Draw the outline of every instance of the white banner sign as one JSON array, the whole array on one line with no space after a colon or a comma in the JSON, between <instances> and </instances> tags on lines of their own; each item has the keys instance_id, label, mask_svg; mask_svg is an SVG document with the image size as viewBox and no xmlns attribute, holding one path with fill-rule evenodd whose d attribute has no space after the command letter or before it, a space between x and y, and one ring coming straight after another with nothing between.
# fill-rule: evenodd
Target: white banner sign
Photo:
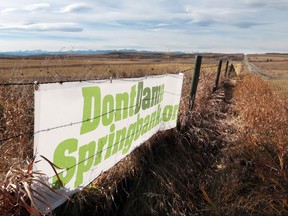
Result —
<instances>
[{"instance_id":1,"label":"white banner sign","mask_svg":"<svg viewBox=\"0 0 288 216\"><path fill-rule=\"evenodd\" d=\"M35 92L35 129L34 154L39 162L35 164L34 169L47 175L46 182L58 192L69 195L86 186L104 171L113 166L137 147L146 141L158 131L170 129L176 126L178 110L181 96L183 74L175 75L169 75L154 76L142 78L125 79L96 81L47 84L41 84ZM51 197L45 195L52 210L64 202L66 198L47 191L44 187L37 188L39 193L51 193ZM40 155L44 156L60 168L56 170L65 188L60 188L60 183L51 166ZM38 203L43 212L47 212L48 206L40 201ZM36 194L42 201L43 197Z\"/></svg>"}]
</instances>

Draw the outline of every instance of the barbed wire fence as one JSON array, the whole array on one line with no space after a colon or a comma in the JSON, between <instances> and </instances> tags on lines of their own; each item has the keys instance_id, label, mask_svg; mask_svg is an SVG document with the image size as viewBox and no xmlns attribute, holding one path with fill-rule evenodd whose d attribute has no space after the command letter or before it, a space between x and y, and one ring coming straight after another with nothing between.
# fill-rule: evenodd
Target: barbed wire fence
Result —
<instances>
[{"instance_id":1,"label":"barbed wire fence","mask_svg":"<svg viewBox=\"0 0 288 216\"><path fill-rule=\"evenodd\" d=\"M0 88L1 92L0 99L0 115L1 119L0 136L0 149L3 155L13 153L15 157L19 157L20 160L10 161L13 163L17 163L24 158L33 158L33 140L35 135L42 132L48 131L83 123L84 121L74 122L69 123L52 128L48 128L40 131L34 131L34 97L33 93L39 84L46 84L57 83L62 84L68 82L85 82L89 83L93 82L96 84L100 82L110 82L114 80L111 78L103 80L77 79L65 80L45 81L39 82L35 81L23 82L0 82ZM181 97L180 106L191 109L194 109L191 105L191 99L196 97L197 86L193 96L191 90L191 89L195 88L194 83L192 82L196 72L200 73L202 71L214 72L217 67L217 64L211 64L201 67L201 61L200 66L195 62L194 68L190 68L176 72L185 74L183 82L182 96ZM221 65L218 64L218 74L225 72L226 76L229 62L227 61L226 69L221 69ZM198 86L199 80L205 81L205 73L201 73L196 80ZM121 78L124 80L138 81L146 77L141 78L129 79ZM102 116L117 111L116 108L106 113L102 114ZM100 118L101 116L97 116L93 118ZM94 119L88 119L86 121L90 121Z\"/></svg>"}]
</instances>

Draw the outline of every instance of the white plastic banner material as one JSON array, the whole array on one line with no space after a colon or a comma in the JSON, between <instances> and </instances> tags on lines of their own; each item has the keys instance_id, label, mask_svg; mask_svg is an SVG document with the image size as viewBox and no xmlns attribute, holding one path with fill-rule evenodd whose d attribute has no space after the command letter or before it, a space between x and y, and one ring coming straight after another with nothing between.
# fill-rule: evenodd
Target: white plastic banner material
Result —
<instances>
[{"instance_id":1,"label":"white plastic banner material","mask_svg":"<svg viewBox=\"0 0 288 216\"><path fill-rule=\"evenodd\" d=\"M177 117L181 94L183 78L183 74L166 74L166 75L137 78L112 80L58 83L50 84L40 84L35 92L35 128L34 153L38 162L34 166L34 170L44 173L46 178L40 179L56 190L57 194L40 184L35 186L38 193L35 194L38 207L44 212L57 207L66 201L65 196L59 194L71 195L80 189L88 185L104 171L108 170L137 147L146 141L153 135L159 131L174 128L177 122ZM58 174L59 180L52 167L41 155L62 169L55 168Z\"/></svg>"}]
</instances>

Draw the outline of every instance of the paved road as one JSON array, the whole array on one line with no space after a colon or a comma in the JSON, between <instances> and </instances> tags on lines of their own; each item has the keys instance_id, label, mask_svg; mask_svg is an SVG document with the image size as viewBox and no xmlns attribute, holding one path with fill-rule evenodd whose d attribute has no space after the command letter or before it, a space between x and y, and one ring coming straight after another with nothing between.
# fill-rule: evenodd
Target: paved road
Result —
<instances>
[{"instance_id":1,"label":"paved road","mask_svg":"<svg viewBox=\"0 0 288 216\"><path fill-rule=\"evenodd\" d=\"M270 75L265 72L266 71L254 65L253 63L249 62L247 55L245 55L244 58L244 62L248 69L250 73L252 73L260 76L266 79L283 80L285 80L285 78L275 77Z\"/></svg>"}]
</instances>

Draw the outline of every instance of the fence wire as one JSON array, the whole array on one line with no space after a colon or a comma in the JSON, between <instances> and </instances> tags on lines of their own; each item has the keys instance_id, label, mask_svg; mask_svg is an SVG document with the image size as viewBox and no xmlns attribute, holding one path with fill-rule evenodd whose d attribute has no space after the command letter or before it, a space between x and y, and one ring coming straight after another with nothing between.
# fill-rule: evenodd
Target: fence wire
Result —
<instances>
[{"instance_id":1,"label":"fence wire","mask_svg":"<svg viewBox=\"0 0 288 216\"><path fill-rule=\"evenodd\" d=\"M112 155L117 153L112 150L109 149L112 149L117 148L117 151L122 150L124 147L123 141L124 142L128 139L132 137L134 137L134 135L139 133L142 129L142 127L146 127L158 121L163 116L157 116L154 120L143 125L142 126L141 128L135 130L134 133L130 134L127 136L126 136L117 142L116 142L112 145L107 144L107 147L101 150L102 151L97 151L95 148L95 152L91 155L89 157L77 162L77 164L75 164L72 166L68 168L63 169L63 171L59 172L58 175L59 175L66 172L71 169L72 169L82 163L95 157L104 157L104 155L102 155L103 152L112 151L112 152L109 153ZM181 97L181 100L185 100L190 98L190 95L188 95L184 97ZM183 85L186 85L191 83L192 82L188 79L187 81L183 82ZM194 69L189 69L181 71L181 73L184 73ZM207 68L214 68L218 65L212 65L214 66L204 67ZM179 94L175 94L170 92L164 92L170 94L179 96ZM162 114L170 117L173 115L166 114L168 113L164 113ZM114 110L108 113L102 115L105 115L118 110ZM50 176L49 178L52 178L57 175L52 175L54 176ZM94 120L92 119L87 119L87 121ZM131 106L133 107L137 106L135 105L136 106ZM101 139L100 137L98 140ZM129 108L128 106L127 110ZM81 123L83 122L78 122Z\"/></svg>"},{"instance_id":2,"label":"fence wire","mask_svg":"<svg viewBox=\"0 0 288 216\"><path fill-rule=\"evenodd\" d=\"M123 136L125 137L112 145L106 148L99 152L96 149L95 152L97 153L95 153L89 157L84 159L85 160L80 161L76 164L68 168L66 168L62 171L56 174L58 174L58 175L63 173L77 166L82 163L83 163L88 160L92 158L94 158L95 155L99 155L108 150L113 148L113 147L117 146L118 149L118 145L130 138L135 136L134 135L136 134L142 130L142 128L135 130L135 132L127 136ZM154 120L143 125L142 127L147 127L147 126L156 122L160 119L162 118L160 117L156 117ZM167 116L171 117L174 115L170 115L166 113L162 113L165 114ZM52 178L57 175L52 175L54 176L50 176L49 178ZM102 138L101 136L98 140ZM113 155L113 152L110 153ZM108 137L107 138L108 140Z\"/></svg>"},{"instance_id":3,"label":"fence wire","mask_svg":"<svg viewBox=\"0 0 288 216\"><path fill-rule=\"evenodd\" d=\"M113 79L112 77L109 79L94 80L88 79L75 79L52 81L45 81L37 82L39 81L27 82L12 82L0 83L0 86L27 86L32 85L49 84L53 84L57 83L61 84L65 83L78 82L97 83L106 82L110 80L129 81L138 81L142 79L143 79L144 81L145 77L140 77L135 79L125 78L121 78ZM204 69L217 67L217 64L213 65L207 66L201 66L201 69ZM178 73L183 73L194 70L194 68L190 68L181 71ZM150 75L147 77L152 78L157 76L161 76L162 75ZM167 75L174 75L172 74L162 74L163 77Z\"/></svg>"},{"instance_id":4,"label":"fence wire","mask_svg":"<svg viewBox=\"0 0 288 216\"><path fill-rule=\"evenodd\" d=\"M114 107L114 109L93 118L91 118L84 120L76 122L68 123L64 125L57 126L52 128L49 128L37 131L32 134L32 138L33 137L37 134L44 132L48 132L49 131L67 127L70 127L74 125L80 124L94 120L110 114L119 111L121 111L137 107L138 105L139 107L139 103L138 103L134 105L133 106L115 109ZM25 135L31 135L31 132L26 132L24 133L16 134L11 136L0 139L0 143L2 143L12 139L15 139ZM155 97L148 98L150 99L143 98L142 101L155 100L156 100L162 97L165 93L168 94L175 96L181 96L180 94L176 94L172 92L165 91ZM138 82L146 79L146 77L142 77L138 79L129 79L125 80L121 79L124 81ZM101 83L106 82L111 80L106 79L108 80L101 80L97 81L96 79L96 83ZM163 77L167 76L171 76L176 77L172 74L164 74ZM32 84L35 85L35 83Z\"/></svg>"},{"instance_id":5,"label":"fence wire","mask_svg":"<svg viewBox=\"0 0 288 216\"><path fill-rule=\"evenodd\" d=\"M89 79L74 79L64 80L48 81L44 81L38 82L40 81L22 82L12 82L0 83L0 86L27 86L31 85L50 84L54 84L58 83L60 84L76 82L89 83L101 83L105 82L110 81L110 82L114 80L121 81L129 81L134 82L144 80L148 77L150 78L157 77L173 76L177 74L186 72L194 69L187 69L174 74L167 73L165 74L160 75L158 74L138 77L132 78L115 78L109 77L111 78L96 80L98 79L93 80Z\"/></svg>"},{"instance_id":6,"label":"fence wire","mask_svg":"<svg viewBox=\"0 0 288 216\"><path fill-rule=\"evenodd\" d=\"M146 79L147 77L152 78L158 76L156 77L162 76L160 75L150 75L148 76L142 77L130 79L131 78L120 78L114 79L111 77L110 79L106 79L96 80L86 79L64 80L41 82L36 81L32 82L14 82L0 83L0 86L28 86L32 85L36 87L37 86L43 84L54 84L58 83L60 84L76 82L91 83L96 83L113 82L113 80L121 81L125 81L138 82ZM108 112L96 117L72 123L67 123L67 124L51 128L40 130L33 133L31 133L31 131L23 133L16 134L11 136L0 139L1 144L7 141L18 138L25 135L31 135L31 138L40 133L58 129L66 127L69 127L77 124L81 124L85 122L91 121L117 111L120 111L128 109L133 108L139 105L140 104L136 104L136 105L130 107L126 107L119 109L114 109ZM195 70L193 69L195 68L189 68L174 74L164 74L162 75L163 77L167 76L171 76L175 77L177 75L175 74L184 73ZM215 69L217 68L217 64L212 64L214 65L202 66L201 65L201 69ZM182 85L186 85L191 84L191 76L189 80L189 77L186 82L185 80ZM190 98L190 95L188 95L184 97L181 97L181 100L185 100ZM179 96L178 94L175 94L171 92L165 92L167 91L163 92L166 93ZM144 101L147 100L153 100L158 98L149 98L151 99L143 99ZM221 72L226 70L222 69ZM160 96L157 97L159 98Z\"/></svg>"}]
</instances>

